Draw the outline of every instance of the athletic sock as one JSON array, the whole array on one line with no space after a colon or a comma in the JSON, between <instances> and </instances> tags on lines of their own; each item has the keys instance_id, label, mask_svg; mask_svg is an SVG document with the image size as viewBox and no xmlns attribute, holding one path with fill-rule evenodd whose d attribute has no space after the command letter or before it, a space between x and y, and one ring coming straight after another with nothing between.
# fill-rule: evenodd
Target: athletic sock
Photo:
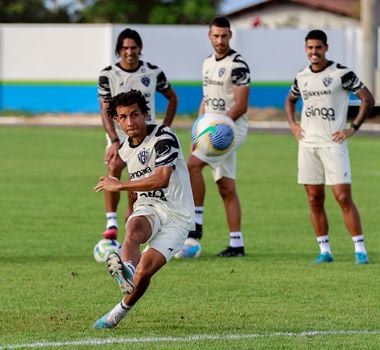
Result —
<instances>
[{"instance_id":1,"label":"athletic sock","mask_svg":"<svg viewBox=\"0 0 380 350\"><path fill-rule=\"evenodd\" d=\"M114 326L118 324L127 314L132 307L125 304L123 299L122 301L115 306L109 313L108 317L107 318L107 323L110 325Z\"/></svg>"},{"instance_id":2,"label":"athletic sock","mask_svg":"<svg viewBox=\"0 0 380 350\"><path fill-rule=\"evenodd\" d=\"M115 212L107 212L106 215L107 222L106 225L106 229L108 229L112 227L114 227L118 228L117 217L117 213Z\"/></svg>"},{"instance_id":3,"label":"athletic sock","mask_svg":"<svg viewBox=\"0 0 380 350\"><path fill-rule=\"evenodd\" d=\"M352 239L354 243L355 251L356 253L359 252L367 253L365 246L364 240L364 236L362 235L359 235L352 237Z\"/></svg>"},{"instance_id":4,"label":"athletic sock","mask_svg":"<svg viewBox=\"0 0 380 350\"><path fill-rule=\"evenodd\" d=\"M230 232L230 238L229 242L230 247L235 248L239 247L243 247L244 245L243 237L242 232L238 231L234 232Z\"/></svg>"},{"instance_id":5,"label":"athletic sock","mask_svg":"<svg viewBox=\"0 0 380 350\"><path fill-rule=\"evenodd\" d=\"M204 207L202 206L196 206L195 209L195 223L200 224L198 225L203 225L203 211Z\"/></svg>"},{"instance_id":6,"label":"athletic sock","mask_svg":"<svg viewBox=\"0 0 380 350\"><path fill-rule=\"evenodd\" d=\"M322 253L327 253L331 254L331 249L330 247L328 235L323 235L325 236L318 236L317 239L318 244L319 244L321 254Z\"/></svg>"}]
</instances>

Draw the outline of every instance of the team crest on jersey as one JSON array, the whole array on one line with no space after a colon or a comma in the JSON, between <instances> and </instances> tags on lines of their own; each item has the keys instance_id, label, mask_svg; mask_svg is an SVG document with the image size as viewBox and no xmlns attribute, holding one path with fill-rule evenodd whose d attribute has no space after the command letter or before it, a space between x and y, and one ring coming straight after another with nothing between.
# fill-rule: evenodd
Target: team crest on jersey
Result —
<instances>
[{"instance_id":1,"label":"team crest on jersey","mask_svg":"<svg viewBox=\"0 0 380 350\"><path fill-rule=\"evenodd\" d=\"M149 156L149 151L145 149L144 149L138 154L138 158L141 164L145 165L148 160Z\"/></svg>"},{"instance_id":2,"label":"team crest on jersey","mask_svg":"<svg viewBox=\"0 0 380 350\"><path fill-rule=\"evenodd\" d=\"M150 78L146 76L145 76L141 78L141 81L144 86L148 87L150 83Z\"/></svg>"},{"instance_id":3,"label":"team crest on jersey","mask_svg":"<svg viewBox=\"0 0 380 350\"><path fill-rule=\"evenodd\" d=\"M324 79L323 77L323 83L325 86L326 87L330 85L332 83L333 79L334 78L329 77L325 77Z\"/></svg>"},{"instance_id":4,"label":"team crest on jersey","mask_svg":"<svg viewBox=\"0 0 380 350\"><path fill-rule=\"evenodd\" d=\"M225 69L226 68L220 68L218 73L219 77L222 77L223 73L224 75Z\"/></svg>"}]
</instances>

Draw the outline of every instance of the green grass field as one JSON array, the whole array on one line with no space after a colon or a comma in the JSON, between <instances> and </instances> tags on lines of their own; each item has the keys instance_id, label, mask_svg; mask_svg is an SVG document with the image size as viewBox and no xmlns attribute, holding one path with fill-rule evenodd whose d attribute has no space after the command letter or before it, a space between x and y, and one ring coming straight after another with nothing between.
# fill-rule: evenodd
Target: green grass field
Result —
<instances>
[{"instance_id":1,"label":"green grass field","mask_svg":"<svg viewBox=\"0 0 380 350\"><path fill-rule=\"evenodd\" d=\"M380 177L380 138L356 136L350 140L354 198L361 212L370 262L367 266L355 266L353 244L343 225L339 208L328 191L327 205L330 221L330 239L336 262L319 267L312 264L318 249L309 221L306 199L303 188L296 184L296 143L290 135L251 134L239 153L239 178L238 185L243 211L243 229L248 256L231 260L214 256L229 243L223 208L209 171L205 172L208 184L201 258L194 260L173 260L153 278L150 290L115 330L97 331L92 329L93 322L120 300L121 296L116 284L107 273L105 265L96 263L91 252L104 227L103 196L92 191L99 176L105 173L103 164L104 134L100 128L54 128L0 127L1 268L0 273L0 349L38 348L57 349L350 349L378 349L380 342L380 223L379 219ZM188 152L189 132L179 131L184 150ZM119 215L121 219L125 206L121 204Z\"/></svg>"}]
</instances>

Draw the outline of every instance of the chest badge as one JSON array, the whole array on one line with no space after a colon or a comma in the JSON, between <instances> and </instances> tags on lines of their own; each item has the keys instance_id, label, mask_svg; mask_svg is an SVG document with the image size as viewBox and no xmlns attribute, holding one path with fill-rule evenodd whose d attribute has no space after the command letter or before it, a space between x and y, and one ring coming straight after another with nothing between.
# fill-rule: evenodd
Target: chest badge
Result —
<instances>
[{"instance_id":1,"label":"chest badge","mask_svg":"<svg viewBox=\"0 0 380 350\"><path fill-rule=\"evenodd\" d=\"M138 155L138 159L142 165L145 165L147 163L149 156L149 151L145 149L143 149Z\"/></svg>"},{"instance_id":2,"label":"chest badge","mask_svg":"<svg viewBox=\"0 0 380 350\"><path fill-rule=\"evenodd\" d=\"M323 78L323 83L326 88L328 86L332 83L333 79L333 78L326 76L328 77Z\"/></svg>"},{"instance_id":3,"label":"chest badge","mask_svg":"<svg viewBox=\"0 0 380 350\"><path fill-rule=\"evenodd\" d=\"M225 72L225 68L220 68L218 73L219 77L223 77L222 76Z\"/></svg>"},{"instance_id":4,"label":"chest badge","mask_svg":"<svg viewBox=\"0 0 380 350\"><path fill-rule=\"evenodd\" d=\"M145 76L141 78L141 82L144 86L148 87L150 84L150 78L146 76Z\"/></svg>"}]
</instances>

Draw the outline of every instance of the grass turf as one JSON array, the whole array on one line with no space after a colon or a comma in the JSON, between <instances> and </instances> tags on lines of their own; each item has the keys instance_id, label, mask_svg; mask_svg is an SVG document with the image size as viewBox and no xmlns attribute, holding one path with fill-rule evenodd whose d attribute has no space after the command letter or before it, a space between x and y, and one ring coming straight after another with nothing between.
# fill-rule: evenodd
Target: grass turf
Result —
<instances>
[{"instance_id":1,"label":"grass turf","mask_svg":"<svg viewBox=\"0 0 380 350\"><path fill-rule=\"evenodd\" d=\"M44 341L53 343L43 348L63 348L162 349L238 349L265 348L286 349L377 348L380 341L380 300L378 296L380 247L378 209L380 171L377 159L380 152L379 138L353 137L350 141L353 176L353 195L361 213L370 261L368 266L355 266L353 244L343 225L340 211L328 190L326 205L330 220L330 239L336 262L318 267L312 264L318 250L310 225L304 189L296 184L296 142L288 135L251 134L239 152L238 189L243 210L243 231L248 255L244 258L225 259L214 256L228 244L226 221L221 201L211 180L210 172L206 170L207 191L202 256L195 260L173 260L156 275L149 290L119 327L111 331L96 331L91 328L94 321L118 302L121 296L115 282L108 276L104 265L93 261L92 250L104 227L103 196L91 191L99 176L105 173L103 163L104 133L98 128L27 128L1 127L0 134L1 269L0 274L0 348L18 348ZM178 131L184 151L188 152L189 132ZM125 194L118 215L122 220L125 200ZM300 333L320 330L325 333Z\"/></svg>"}]
</instances>

